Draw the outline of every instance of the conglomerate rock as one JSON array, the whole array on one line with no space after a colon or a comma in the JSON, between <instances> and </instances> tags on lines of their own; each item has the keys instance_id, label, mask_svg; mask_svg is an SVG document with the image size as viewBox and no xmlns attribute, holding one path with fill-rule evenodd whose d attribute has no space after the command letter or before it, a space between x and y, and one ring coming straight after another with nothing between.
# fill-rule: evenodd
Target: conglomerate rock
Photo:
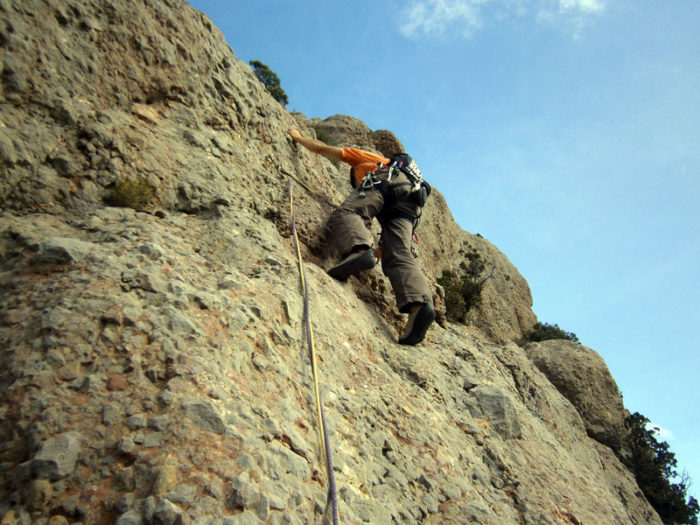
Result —
<instances>
[{"instance_id":1,"label":"conglomerate rock","mask_svg":"<svg viewBox=\"0 0 700 525\"><path fill-rule=\"evenodd\" d=\"M305 307L293 243L286 171L337 204L348 190L346 169L291 145L285 131L292 126L313 137L304 115L291 114L271 98L246 64L239 62L209 19L180 0L0 0L0 205L0 519L3 524L96 523L147 524L321 523L328 488L319 442L303 315ZM485 239L459 229L437 187L427 206L420 229L420 261L431 283L475 249L490 269L481 307L464 324L431 328L424 343L409 349L394 343L403 319L394 308L389 284L378 268L343 285L326 276L332 258L324 248L323 223L332 207L293 183L296 223L310 296L310 309L342 523L606 524L661 523L612 452L586 434L592 414L564 397L515 342L535 323L529 287L507 258ZM153 204L142 210L107 206L118 182L145 180L153 190ZM362 131L378 149L381 132ZM340 145L351 145L359 137L337 134Z\"/></svg>"},{"instance_id":2,"label":"conglomerate rock","mask_svg":"<svg viewBox=\"0 0 700 525\"><path fill-rule=\"evenodd\" d=\"M551 340L535 343L530 343L525 346L525 351L533 362L569 401L574 405L584 421L588 434L599 442L617 450L621 447L621 438L624 434L625 411L620 392L603 359L594 351L582 345L564 340Z\"/></svg>"}]
</instances>

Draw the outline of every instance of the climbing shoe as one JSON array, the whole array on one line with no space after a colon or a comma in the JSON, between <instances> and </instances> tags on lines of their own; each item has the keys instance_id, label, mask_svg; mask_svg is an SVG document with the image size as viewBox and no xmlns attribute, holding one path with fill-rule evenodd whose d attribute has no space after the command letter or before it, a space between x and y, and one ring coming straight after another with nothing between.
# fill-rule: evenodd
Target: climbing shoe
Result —
<instances>
[{"instance_id":1,"label":"climbing shoe","mask_svg":"<svg viewBox=\"0 0 700 525\"><path fill-rule=\"evenodd\" d=\"M436 316L435 310L431 304L426 301L410 315L404 333L398 340L399 344L410 345L415 345L419 343L423 340L430 325L434 320Z\"/></svg>"},{"instance_id":2,"label":"climbing shoe","mask_svg":"<svg viewBox=\"0 0 700 525\"><path fill-rule=\"evenodd\" d=\"M332 277L342 282L346 281L350 276L361 271L371 269L376 265L377 261L372 249L365 250L367 251L352 253L327 272Z\"/></svg>"}]
</instances>

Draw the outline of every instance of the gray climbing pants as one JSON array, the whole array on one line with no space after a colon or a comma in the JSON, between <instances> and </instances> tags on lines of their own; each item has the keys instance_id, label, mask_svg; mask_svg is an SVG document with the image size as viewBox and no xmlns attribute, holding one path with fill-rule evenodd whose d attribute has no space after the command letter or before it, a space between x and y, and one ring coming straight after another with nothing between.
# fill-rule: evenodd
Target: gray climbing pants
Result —
<instances>
[{"instance_id":1,"label":"gray climbing pants","mask_svg":"<svg viewBox=\"0 0 700 525\"><path fill-rule=\"evenodd\" d=\"M382 226L381 240L382 252L382 270L389 279L392 286L399 311L407 314L411 305L417 303L432 303L432 294L418 263L411 251L413 231L413 221L404 215L416 216L418 206L406 198L411 190L405 175L401 174L392 181L399 184L393 190L392 211L400 211L403 215L386 214L385 205L385 195L376 186L369 189L356 188L345 200L342 205L333 212L327 222L328 234L339 256L343 257L349 254L355 247L364 246L371 248L374 243L370 230L373 217L378 217Z\"/></svg>"}]
</instances>

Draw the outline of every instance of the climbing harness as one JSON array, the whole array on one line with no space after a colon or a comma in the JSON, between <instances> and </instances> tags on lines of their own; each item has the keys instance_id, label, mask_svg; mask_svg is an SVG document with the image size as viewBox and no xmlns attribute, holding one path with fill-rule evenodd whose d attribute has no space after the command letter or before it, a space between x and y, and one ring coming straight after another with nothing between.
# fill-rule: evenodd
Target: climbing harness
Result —
<instances>
[{"instance_id":1,"label":"climbing harness","mask_svg":"<svg viewBox=\"0 0 700 525\"><path fill-rule=\"evenodd\" d=\"M314 343L312 326L310 320L310 307L309 288L304 269L296 227L296 213L294 207L292 179L297 180L280 168L280 171L289 177L288 188L293 242L297 258L302 290L304 297L304 319L307 343L311 365L314 388L314 394L317 412L317 421L322 449L325 454L324 458L328 482L328 491L326 512L331 505L333 525L339 525L338 503L333 468L331 451L323 406L319 388L316 352Z\"/></svg>"},{"instance_id":2,"label":"climbing harness","mask_svg":"<svg viewBox=\"0 0 700 525\"><path fill-rule=\"evenodd\" d=\"M371 172L366 175L365 176L358 187L359 191L358 195L363 197L366 195L366 191L370 190L376 186L380 186L386 182L375 178L375 172ZM382 192L382 187L378 189Z\"/></svg>"},{"instance_id":3,"label":"climbing harness","mask_svg":"<svg viewBox=\"0 0 700 525\"><path fill-rule=\"evenodd\" d=\"M412 239L418 245L416 231L421 218L423 209L432 190L431 186L424 180L421 172L414 160L407 153L401 153L393 156L387 165L380 164L375 171L367 173L357 187L360 197L365 196L367 191L375 189L381 193L384 199L384 209L377 218L382 222L398 218L410 220L413 224ZM397 194L398 188L410 186L410 190L398 199ZM414 210L410 211L404 207L406 202L411 203L415 206ZM400 182L396 180L400 172L408 182ZM417 250L411 246L412 253L417 257Z\"/></svg>"}]
</instances>

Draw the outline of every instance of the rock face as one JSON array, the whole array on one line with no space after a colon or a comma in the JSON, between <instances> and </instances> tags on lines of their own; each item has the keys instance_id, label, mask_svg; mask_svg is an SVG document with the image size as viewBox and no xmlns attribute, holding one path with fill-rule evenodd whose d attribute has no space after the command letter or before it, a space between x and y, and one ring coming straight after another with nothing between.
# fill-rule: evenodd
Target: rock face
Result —
<instances>
[{"instance_id":1,"label":"rock face","mask_svg":"<svg viewBox=\"0 0 700 525\"><path fill-rule=\"evenodd\" d=\"M280 167L337 203L347 191L347 170L290 145L285 130L293 125L312 137L311 124L325 123L339 143L385 148L393 134L373 131L349 116L309 122L303 115L292 115L270 97L246 65L238 61L210 20L181 1L0 0L1 121L0 130L0 517L3 523L293 524L322 523L328 488L318 436L297 264L292 241L288 186ZM592 396L615 393L600 362L589 366L590 381L575 381L547 343L523 349L515 344L535 322L528 285L504 255L486 240L460 230L438 190L431 198L421 225L421 264L432 281L475 249L490 268L483 303L465 324L431 328L424 343L412 349L393 342L404 319L396 312L387 280L377 268L342 285L325 275L332 260L324 248L323 225L331 207L293 183L296 222L305 269L340 510L342 523L611 524L661 523L608 445L615 445L615 421L598 414ZM106 206L118 182L144 180L153 188L154 203L143 211ZM588 363L591 351L558 345Z\"/></svg>"},{"instance_id":2,"label":"rock face","mask_svg":"<svg viewBox=\"0 0 700 525\"><path fill-rule=\"evenodd\" d=\"M621 445L620 439L624 434L625 411L619 390L604 361L596 352L579 344L560 340L553 340L537 343L531 343L525 346L525 351L533 362L569 401L573 404L583 419L588 434L599 442L618 450Z\"/></svg>"}]
</instances>

